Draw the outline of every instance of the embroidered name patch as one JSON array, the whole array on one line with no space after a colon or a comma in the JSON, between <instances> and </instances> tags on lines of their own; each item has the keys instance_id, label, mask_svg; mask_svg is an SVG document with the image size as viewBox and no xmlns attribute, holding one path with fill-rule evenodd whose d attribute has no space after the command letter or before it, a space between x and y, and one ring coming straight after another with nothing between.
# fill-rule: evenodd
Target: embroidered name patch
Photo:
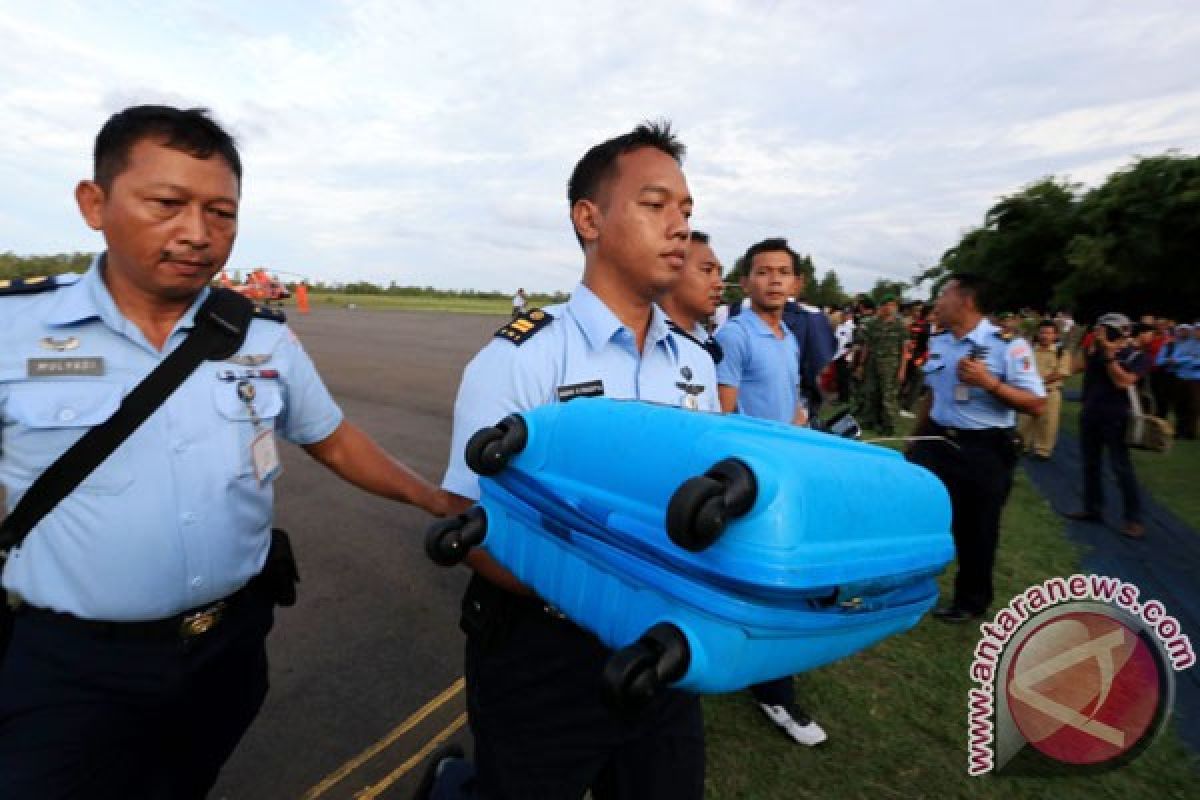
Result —
<instances>
[{"instance_id":1,"label":"embroidered name patch","mask_svg":"<svg viewBox=\"0 0 1200 800\"><path fill-rule=\"evenodd\" d=\"M104 360L100 357L81 357L77 358L27 358L27 377L72 376L104 376Z\"/></svg>"}]
</instances>

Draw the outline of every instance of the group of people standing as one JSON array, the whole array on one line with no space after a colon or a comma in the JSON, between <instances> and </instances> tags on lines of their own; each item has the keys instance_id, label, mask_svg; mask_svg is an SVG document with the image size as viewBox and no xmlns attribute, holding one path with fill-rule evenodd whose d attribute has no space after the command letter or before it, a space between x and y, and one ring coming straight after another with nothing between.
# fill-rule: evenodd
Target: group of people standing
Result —
<instances>
[{"instance_id":1,"label":"group of people standing","mask_svg":"<svg viewBox=\"0 0 1200 800\"><path fill-rule=\"evenodd\" d=\"M815 418L820 375L846 340L823 313L792 299L804 296L798 256L784 239L767 239L748 248L741 283L750 303L712 336L704 325L722 299L721 266L707 238L689 227L694 201L682 169L684 148L667 124L647 124L588 149L566 185L570 224L583 256L582 279L565 304L528 310L523 289L513 300L513 318L466 366L455 402L449 464L439 487L416 474L346 419L280 314L241 306L209 284L228 261L236 236L243 172L235 142L204 110L139 105L110 117L95 140L94 174L75 189L81 215L106 244L83 277L0 284L0 422L0 476L10 511L0 542L10 630L0 627L0 796L7 798L203 798L268 692L265 642L277 605L292 602L294 569L285 537L271 530L277 433L343 478L366 491L443 516L462 513L479 499L479 483L462 456L468 436L512 413L587 394L646 400L698 411L740 413L803 426ZM466 559L474 571L461 605L467 709L474 745L473 763L453 748L438 753L417 792L421 798L653 798L696 800L704 795L704 721L696 695L666 690L633 715L605 704L601 673L609 653L596 638L545 603L481 548ZM988 321L985 283L963 274L946 283L934 310L942 330L933 334L919 312L902 322L894 299L885 297L876 320L861 324L857 362L864 413L884 430L897 424L895 390L918 370L930 391L917 412L917 431L932 436L909 449L909 458L937 473L951 493L959 567L953 602L937 612L946 622L977 618L988 607L1000 508L1012 483L1014 412L1042 413L1044 392L1028 346ZM817 745L827 734L799 707L791 677L752 689L763 714L796 742ZM112 456L65 482L57 466L126 412L143 415L112 444ZM1180 342L1160 362L1183 380L1192 380L1195 348ZM1097 371L1138 370L1109 342L1093 348ZM224 342L163 385L179 354L217 339ZM43 474L60 483L61 499L31 514L27 496L46 496ZM196 368L207 358L222 369Z\"/></svg>"}]
</instances>

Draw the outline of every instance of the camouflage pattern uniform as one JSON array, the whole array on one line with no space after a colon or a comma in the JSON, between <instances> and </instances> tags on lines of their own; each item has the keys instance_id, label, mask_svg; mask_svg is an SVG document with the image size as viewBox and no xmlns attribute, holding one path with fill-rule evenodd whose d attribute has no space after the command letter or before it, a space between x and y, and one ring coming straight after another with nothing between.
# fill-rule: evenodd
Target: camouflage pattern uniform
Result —
<instances>
[{"instance_id":1,"label":"camouflage pattern uniform","mask_svg":"<svg viewBox=\"0 0 1200 800\"><path fill-rule=\"evenodd\" d=\"M864 393L864 379L859 375L863 368L863 349L867 334L874 321L875 316L862 316L858 320L852 335L851 351L852 367L850 374L851 385L849 393L852 412L861 426L874 428L869 424L866 417L867 411Z\"/></svg>"},{"instance_id":2,"label":"camouflage pattern uniform","mask_svg":"<svg viewBox=\"0 0 1200 800\"><path fill-rule=\"evenodd\" d=\"M899 415L899 383L897 376L902 360L903 349L908 336L908 331L903 319L898 316L886 321L876 317L864 335L867 351L863 384L863 404L859 423L887 435L893 434Z\"/></svg>"}]
</instances>

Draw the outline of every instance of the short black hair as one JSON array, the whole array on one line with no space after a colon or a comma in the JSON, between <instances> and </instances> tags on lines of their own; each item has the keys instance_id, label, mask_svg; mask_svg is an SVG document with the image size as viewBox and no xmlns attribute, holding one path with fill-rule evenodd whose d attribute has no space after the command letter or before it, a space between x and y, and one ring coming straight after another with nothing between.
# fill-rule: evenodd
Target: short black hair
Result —
<instances>
[{"instance_id":1,"label":"short black hair","mask_svg":"<svg viewBox=\"0 0 1200 800\"><path fill-rule=\"evenodd\" d=\"M1038 329L1048 327L1054 328L1057 333L1057 325L1052 319L1048 318L1044 318L1039 322Z\"/></svg>"},{"instance_id":2,"label":"short black hair","mask_svg":"<svg viewBox=\"0 0 1200 800\"><path fill-rule=\"evenodd\" d=\"M234 139L211 118L209 110L202 108L181 109L159 105L141 105L128 108L111 116L97 135L94 148L94 181L107 191L117 176L128 167L131 150L137 142L147 138L159 139L164 146L181 151L200 159L207 159L216 154L225 159L241 184L242 167Z\"/></svg>"},{"instance_id":3,"label":"short black hair","mask_svg":"<svg viewBox=\"0 0 1200 800\"><path fill-rule=\"evenodd\" d=\"M700 231L692 230L689 235L689 241L707 245L710 243L710 238L708 234Z\"/></svg>"},{"instance_id":4,"label":"short black hair","mask_svg":"<svg viewBox=\"0 0 1200 800\"><path fill-rule=\"evenodd\" d=\"M991 305L993 290L993 284L991 280L977 274L964 272L951 274L947 282L951 280L955 281L959 290L973 299L976 310L986 315L993 309Z\"/></svg>"},{"instance_id":5,"label":"short black hair","mask_svg":"<svg viewBox=\"0 0 1200 800\"><path fill-rule=\"evenodd\" d=\"M602 190L615 175L619 156L644 147L652 147L670 156L681 166L686 152L686 146L678 139L668 120L644 121L630 132L610 139L590 148L575 166L568 181L567 190L569 209L573 209L580 200L597 200ZM576 231L576 237L582 247L583 241Z\"/></svg>"},{"instance_id":6,"label":"short black hair","mask_svg":"<svg viewBox=\"0 0 1200 800\"><path fill-rule=\"evenodd\" d=\"M745 274L749 275L752 265L753 258L760 253L769 252L786 252L791 258L794 274L800 276L800 257L795 251L791 249L786 239L782 237L776 237L763 240L749 247L743 257L742 262L744 264Z\"/></svg>"}]
</instances>

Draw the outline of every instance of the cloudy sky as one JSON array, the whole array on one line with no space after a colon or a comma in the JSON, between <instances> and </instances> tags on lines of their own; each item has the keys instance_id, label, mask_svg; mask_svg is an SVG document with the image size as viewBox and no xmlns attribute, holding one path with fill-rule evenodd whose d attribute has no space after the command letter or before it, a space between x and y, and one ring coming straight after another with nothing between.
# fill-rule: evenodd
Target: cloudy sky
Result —
<instances>
[{"instance_id":1,"label":"cloudy sky","mask_svg":"<svg viewBox=\"0 0 1200 800\"><path fill-rule=\"evenodd\" d=\"M933 262L1001 196L1050 173L1092 185L1137 155L1200 151L1200 8L1193 0L1174 2L816 2L705 0L682 2L488 2L375 0L86 2L0 0L0 249L26 254L98 250L102 242L79 221L72 197L73 184L90 172L91 139L110 112L145 101L208 106L239 139L246 167L240 234L230 268L264 266L324 281L362 280L478 289L570 289L582 265L568 222L564 181L586 148L647 118L671 118L690 150L685 169L697 203L694 224L712 233L718 254L728 265L753 240L783 234L853 291L870 287L878 277L906 278Z\"/></svg>"}]
</instances>

